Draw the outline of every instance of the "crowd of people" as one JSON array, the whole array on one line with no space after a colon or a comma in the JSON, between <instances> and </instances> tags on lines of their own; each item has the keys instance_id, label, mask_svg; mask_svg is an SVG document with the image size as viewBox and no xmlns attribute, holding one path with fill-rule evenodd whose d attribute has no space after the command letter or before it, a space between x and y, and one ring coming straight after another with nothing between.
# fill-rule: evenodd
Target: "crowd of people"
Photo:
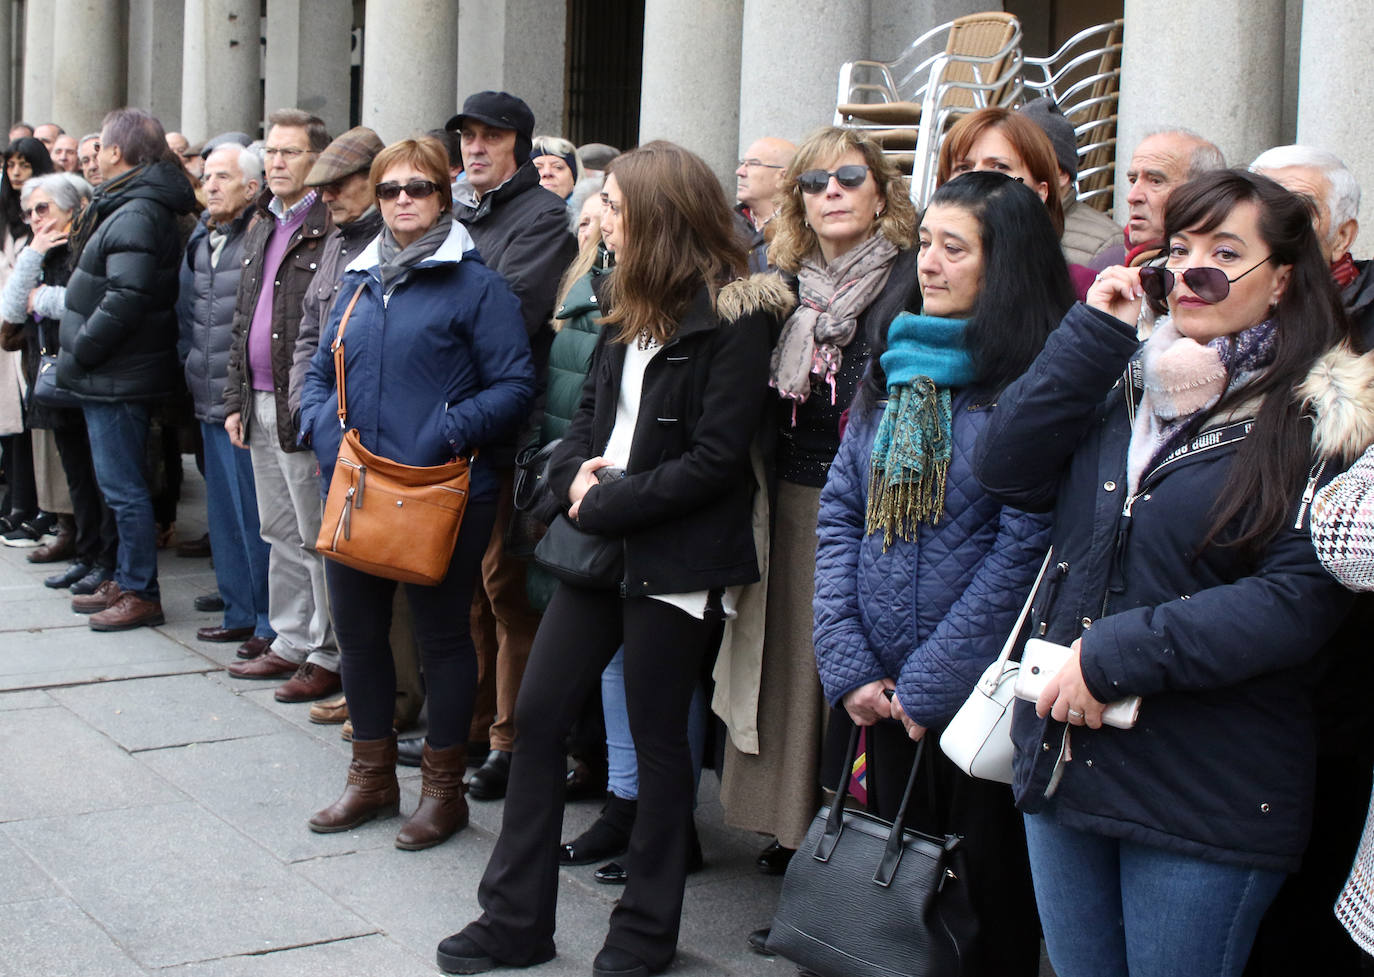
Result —
<instances>
[{"instance_id":1,"label":"crowd of people","mask_svg":"<svg viewBox=\"0 0 1374 977\"><path fill-rule=\"evenodd\" d=\"M1308 146L1277 146L1237 169L1201 134L1163 127L1129 154L1123 226L1078 199L1075 131L1051 100L966 113L943 138L935 194L919 214L891 157L861 131L824 126L798 144L764 134L739 159L733 204L705 161L662 140L627 151L540 134L522 98L480 91L441 127L388 145L364 126L331 138L322 120L296 107L271 113L262 140L228 131L195 146L142 109L120 108L79 140L53 124L13 126L0 181L0 425L5 483L0 542L62 567L45 580L100 632L164 624L157 551L172 544L183 451L206 480L207 538L180 541L180 555L212 557L217 588L194 603L222 616L196 639L237 644L234 678L279 683L274 696L342 729L353 750L342 795L307 819L310 831L335 832L401 813L397 763L421 768L421 800L395 836L403 851L436 847L468 825L468 800L506 799L504 825L477 893L482 915L438 945L439 967L454 974L533 965L553 958L559 866L599 863L597 881L624 886L593 973L617 977L663 972L674 958L686 876L706 860L692 817L702 768L715 768L727 824L759 833L758 871L782 875L805 842L824 793L840 788L874 816L964 840L964 878L978 926L963 974L1036 975L1042 937L1059 977L1360 972L1374 943L1374 827L1361 839L1374 773L1368 630L1374 581L1363 538L1374 519L1374 271L1352 257L1361 189L1337 156ZM441 581L424 585L323 557L322 506L348 441L404 466L470 461L465 511ZM1065 647L1065 664L1013 716L1014 783L977 780L933 749L909 806L902 799L918 741L939 739L1027 605L1033 635ZM598 571L572 576L542 548L545 536L597 548ZM577 838L561 838L565 799L605 797L600 817ZM1142 701L1133 729L1103 724L1104 708L1129 696ZM764 906L750 947L774 954Z\"/></svg>"}]
</instances>

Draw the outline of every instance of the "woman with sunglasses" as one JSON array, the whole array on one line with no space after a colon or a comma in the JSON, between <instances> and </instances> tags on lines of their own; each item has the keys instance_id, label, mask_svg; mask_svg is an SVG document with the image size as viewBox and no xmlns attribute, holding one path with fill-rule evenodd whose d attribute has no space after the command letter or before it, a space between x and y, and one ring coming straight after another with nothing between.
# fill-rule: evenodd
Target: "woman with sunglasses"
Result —
<instances>
[{"instance_id":1,"label":"woman with sunglasses","mask_svg":"<svg viewBox=\"0 0 1374 977\"><path fill-rule=\"evenodd\" d=\"M354 303L344 334L347 419L368 450L403 464L427 467L474 455L468 501L446 579L435 586L404 584L426 681L430 718L422 753L421 804L396 835L396 847L413 851L439 844L468 823L463 781L467 735L476 691L477 665L467 612L496 513L497 476L478 449L511 436L527 413L534 391L532 362L518 302L502 278L481 262L465 228L452 218L447 153L439 142L427 137L394 143L376 156L370 171L383 221L382 233L349 263L301 393L301 438L319 457L322 491L327 492L342 437L332 347L349 306ZM347 831L372 818L397 814L396 735L392 727L396 678L388 639L396 582L326 560L326 579L341 656L341 675L354 732L347 786L338 801L309 818L315 832Z\"/></svg>"},{"instance_id":2,"label":"woman with sunglasses","mask_svg":"<svg viewBox=\"0 0 1374 977\"><path fill-rule=\"evenodd\" d=\"M716 648L724 618L733 613L740 587L760 577L752 524L756 485L749 455L766 410L769 338L790 297L775 279L736 281L747 270L746 253L719 182L703 160L675 144L656 140L616 158L607 169L601 231L617 260L600 291L602 326L580 406L550 464L550 484L567 517L588 533L623 541L623 570L618 589L558 584L537 633L515 710L516 739L502 828L477 894L484 914L438 946L438 966L450 973L471 973L543 963L553 956L565 760L563 739L610 658L623 642L625 698L637 756L639 793L626 866L628 879L591 972L599 977L640 977L666 969L675 954L689 852L693 791L687 712L705 660Z\"/></svg>"},{"instance_id":3,"label":"woman with sunglasses","mask_svg":"<svg viewBox=\"0 0 1374 977\"><path fill-rule=\"evenodd\" d=\"M1374 417L1359 397L1374 371L1345 348L1349 330L1303 202L1266 177L1220 169L1176 189L1166 208L1167 268L1108 268L1066 316L1028 372L1004 392L974 459L979 479L995 498L1026 510L1054 512L1053 561L1032 607L1033 634L1066 647L1066 659L1035 702L1016 703L1014 793L1023 812L1037 900L1052 963L1060 977L1109 974L1155 975L1240 974L1263 912L1301 856L1310 826L1315 728L1310 690L1324 649L1352 600L1322 569L1311 546L1307 511L1315 490L1360 451ZM1103 725L1105 704L1139 695L1138 721L1128 730ZM1142 298L1169 313L1141 345L1134 328Z\"/></svg>"},{"instance_id":4,"label":"woman with sunglasses","mask_svg":"<svg viewBox=\"0 0 1374 977\"><path fill-rule=\"evenodd\" d=\"M1073 300L1067 273L1045 206L1030 189L1000 174L972 172L938 188L920 222L919 266L923 314L901 313L877 342L821 499L815 572L815 653L825 697L834 707L829 747L848 740L855 725L865 728L867 810L889 821L897 816L914 755L914 740L926 739L922 774L911 800L907 826L942 836L951 833L966 836L964 870L980 934L964 964L963 977L1033 977L1039 972L1040 948L1024 836L1010 791L1004 784L972 779L933 746L1001 646L1031 587L1048 543L1049 519L1005 507L985 494L973 475L971 460L977 437L994 415L1000 391L1028 367ZM834 756L827 756L831 788L850 773Z\"/></svg>"},{"instance_id":5,"label":"woman with sunglasses","mask_svg":"<svg viewBox=\"0 0 1374 977\"><path fill-rule=\"evenodd\" d=\"M776 485L773 506L766 607L740 621L734 641L723 667L731 672L728 701L714 703L730 730L720 792L727 822L774 838L758 857L757 866L765 874L781 874L805 836L819 801L819 768L826 713L811 644L817 519L821 490L840 441L840 423L868 366L870 351L897 313L920 305L916 282L915 215L905 180L871 140L854 130L827 126L805 139L781 178L770 258L797 294L800 302L783 326L772 354L769 383L772 388ZM739 646L749 632L762 647L762 653ZM767 935L761 931L750 937L756 948Z\"/></svg>"}]
</instances>

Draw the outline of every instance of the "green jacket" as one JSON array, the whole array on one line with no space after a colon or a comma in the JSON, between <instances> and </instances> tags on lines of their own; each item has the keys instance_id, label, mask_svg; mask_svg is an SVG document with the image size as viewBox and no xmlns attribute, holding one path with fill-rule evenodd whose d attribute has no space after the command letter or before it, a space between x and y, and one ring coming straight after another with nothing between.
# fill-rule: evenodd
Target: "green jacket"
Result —
<instances>
[{"instance_id":1,"label":"green jacket","mask_svg":"<svg viewBox=\"0 0 1374 977\"><path fill-rule=\"evenodd\" d=\"M560 331L555 335L549 355L547 398L540 434L541 445L562 437L581 400L582 389L591 361L600 329L599 319L600 311L593 289L593 281L606 272L599 261L596 266L573 285L554 316L562 323Z\"/></svg>"}]
</instances>

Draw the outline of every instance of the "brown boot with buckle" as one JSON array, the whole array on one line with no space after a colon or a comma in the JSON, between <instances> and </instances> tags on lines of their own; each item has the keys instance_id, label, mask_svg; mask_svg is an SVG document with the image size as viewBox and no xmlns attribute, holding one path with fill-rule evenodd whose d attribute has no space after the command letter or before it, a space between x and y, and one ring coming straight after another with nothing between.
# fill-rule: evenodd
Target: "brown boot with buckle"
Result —
<instances>
[{"instance_id":1,"label":"brown boot with buckle","mask_svg":"<svg viewBox=\"0 0 1374 977\"><path fill-rule=\"evenodd\" d=\"M308 821L309 828L316 833L330 833L348 831L376 817L389 817L399 814L399 787L395 770L396 738L394 733L387 738L365 741L353 740L351 761L344 793L334 804L314 814Z\"/></svg>"},{"instance_id":2,"label":"brown boot with buckle","mask_svg":"<svg viewBox=\"0 0 1374 977\"><path fill-rule=\"evenodd\" d=\"M410 851L422 850L438 845L466 826L469 820L469 810L464 795L462 776L466 766L466 743L435 751L426 740L422 754L422 791L418 808L402 827L395 842L397 848Z\"/></svg>"}]
</instances>

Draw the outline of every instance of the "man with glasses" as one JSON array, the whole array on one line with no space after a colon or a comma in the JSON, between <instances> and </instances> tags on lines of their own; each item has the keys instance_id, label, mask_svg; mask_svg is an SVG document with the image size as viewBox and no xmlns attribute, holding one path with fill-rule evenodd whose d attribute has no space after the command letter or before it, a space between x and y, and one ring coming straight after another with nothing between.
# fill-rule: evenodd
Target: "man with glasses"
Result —
<instances>
[{"instance_id":1,"label":"man with glasses","mask_svg":"<svg viewBox=\"0 0 1374 977\"><path fill-rule=\"evenodd\" d=\"M767 258L766 226L776 212L774 199L784 171L796 151L795 145L783 139L772 137L765 137L757 140L748 147L735 172L737 183L736 197L741 233L749 248L749 266L752 273L771 271Z\"/></svg>"},{"instance_id":2,"label":"man with glasses","mask_svg":"<svg viewBox=\"0 0 1374 977\"><path fill-rule=\"evenodd\" d=\"M270 623L277 636L263 655L230 665L228 672L238 678L267 680L290 679L276 691L277 701L298 702L328 697L340 691L338 651L328 615L322 559L314 548L321 521L320 491L313 452L298 445L299 427L288 398L305 298L318 268L325 238L333 226L327 204L305 179L330 140L321 119L299 109L281 109L271 114L263 156L267 189L259 198L254 222L245 233L225 396L225 427L234 446L250 448L262 538L269 544L268 599Z\"/></svg>"},{"instance_id":3,"label":"man with glasses","mask_svg":"<svg viewBox=\"0 0 1374 977\"><path fill-rule=\"evenodd\" d=\"M100 133L92 133L80 138L78 145L78 164L82 175L92 187L98 187L102 181L102 176L100 172L98 157L100 146Z\"/></svg>"}]
</instances>

